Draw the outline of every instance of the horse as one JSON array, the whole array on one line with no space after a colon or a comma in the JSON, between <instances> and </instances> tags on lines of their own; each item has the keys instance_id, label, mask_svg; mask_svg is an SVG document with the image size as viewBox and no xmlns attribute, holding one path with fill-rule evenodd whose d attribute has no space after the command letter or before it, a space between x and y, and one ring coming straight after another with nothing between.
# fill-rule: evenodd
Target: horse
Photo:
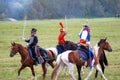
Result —
<instances>
[{"instance_id":1,"label":"horse","mask_svg":"<svg viewBox=\"0 0 120 80\"><path fill-rule=\"evenodd\" d=\"M106 57L104 49L103 52L100 57L99 61L103 74L104 72L105 68L105 64L107 67L108 63L107 58ZM65 49L68 50L76 50L78 47L79 46L75 43L71 41L66 41L65 44ZM80 73L84 73L83 69L81 69L82 67L76 64L77 69L78 73L78 80L81 80ZM95 78L97 78L98 73L98 69L97 71L96 69Z\"/></svg>"},{"instance_id":2,"label":"horse","mask_svg":"<svg viewBox=\"0 0 120 80\"><path fill-rule=\"evenodd\" d=\"M100 65L102 69L103 74L105 69L104 63L107 67L108 63L104 50L103 49L103 53L102 53L100 58L99 61ZM75 43L71 41L66 41L64 46L66 50L77 50L78 46L77 43ZM78 72L78 80L81 80L80 73L84 73L83 69L81 69L82 67L76 64L76 65ZM57 49L55 48L51 48L47 49L50 50L54 53L56 54L56 59L58 54L57 52ZM97 78L98 71L96 69L95 78Z\"/></svg>"},{"instance_id":3,"label":"horse","mask_svg":"<svg viewBox=\"0 0 120 80\"><path fill-rule=\"evenodd\" d=\"M105 67L106 66L108 66L108 61L106 56L105 53L104 48L103 50L99 60L99 63L101 67L103 73L104 75ZM80 72L82 67L78 65L76 65L78 73L78 80L81 80ZM95 78L97 78L98 72L97 68L96 70L95 74ZM110 50L109 52L111 52ZM107 51L108 51L108 50L107 49Z\"/></svg>"},{"instance_id":4,"label":"horse","mask_svg":"<svg viewBox=\"0 0 120 80\"><path fill-rule=\"evenodd\" d=\"M73 80L77 80L76 79L73 74L73 64L78 64L76 65L84 66L85 64L85 62L80 59L78 53L78 51L74 50L69 50L67 51L66 51L59 55L58 56L56 63L56 65L52 73L51 78L53 80L57 80L58 76L60 72L65 66L68 67L69 71L70 74L73 79ZM109 51L112 51L111 47L107 41L105 40L107 39L101 39L98 44L94 47L94 55L96 55L98 59L99 59L102 53L103 49L105 49ZM84 79L87 80L88 80L92 73L93 67L93 65L95 61L93 58L92 63L92 67L87 77L87 78ZM100 71L101 74L104 80L108 80L106 78L99 67L98 63L95 68L99 71Z\"/></svg>"},{"instance_id":5,"label":"horse","mask_svg":"<svg viewBox=\"0 0 120 80\"><path fill-rule=\"evenodd\" d=\"M20 74L21 70L22 70L27 67L29 67L31 69L32 73L33 77L34 75L34 80L37 80L37 77L35 75L34 68L33 64L34 66L34 61L32 60L28 50L27 49L27 48L18 43L14 43L16 42L12 43L11 42L11 46L10 57L14 57L12 56L16 55L17 51L20 55L21 57L21 62L22 64L18 71L18 80L20 80ZM47 72L46 65L45 67L46 61L53 69L54 67L53 60L54 62L55 58L53 54L50 50L47 50L48 54L50 59L49 60L45 60L42 64L43 76L43 80L45 80L46 72Z\"/></svg>"}]
</instances>

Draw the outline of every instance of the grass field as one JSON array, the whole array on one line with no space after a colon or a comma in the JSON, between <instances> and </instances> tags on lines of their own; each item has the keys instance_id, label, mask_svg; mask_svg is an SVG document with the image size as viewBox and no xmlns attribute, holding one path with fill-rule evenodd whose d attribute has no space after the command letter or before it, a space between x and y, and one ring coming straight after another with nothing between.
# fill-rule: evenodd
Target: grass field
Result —
<instances>
[{"instance_id":1,"label":"grass field","mask_svg":"<svg viewBox=\"0 0 120 80\"><path fill-rule=\"evenodd\" d=\"M109 66L107 67L106 68L105 75L108 79L109 80L120 80L120 39L120 19L118 18L96 18L92 19L88 19L91 30L91 44L94 45L102 38L108 37L107 38L112 47L113 51L114 52L108 53L110 52L106 52L107 57L109 62ZM21 64L20 61L20 55L16 55L15 57L11 58L9 57L11 42L16 42L26 46L26 43L22 41L21 36L22 38L23 23L24 23L23 21L9 22L2 22L1 20L0 25L0 80L17 80L17 71ZM53 20L37 20L27 21L27 25L25 31L25 38L29 38L30 30L33 26L34 27L38 29L37 33L39 40L39 45L44 48L55 47L55 46L57 43L57 35L58 37L60 27L59 26L59 21L62 21L65 25L65 23L64 19L55 19ZM68 33L65 39L68 40L76 42L80 41L79 40L78 34L86 20L87 19L69 19L67 20L68 28ZM29 68L25 68L21 73L21 80L31 80L32 76L31 72ZM41 77L42 72L40 64L39 66L35 66L35 72L38 79L38 80L42 80L42 75ZM72 80L69 75L65 76L64 77L64 72L63 70L58 79L59 80ZM48 69L46 80L50 80L52 70L50 66ZM85 74L81 76L83 80L87 75L89 69L85 69ZM90 80L94 80L94 75L95 71L94 69L93 74L90 79ZM76 69L75 67L74 72L77 79L77 74ZM99 73L97 80L102 80Z\"/></svg>"}]
</instances>

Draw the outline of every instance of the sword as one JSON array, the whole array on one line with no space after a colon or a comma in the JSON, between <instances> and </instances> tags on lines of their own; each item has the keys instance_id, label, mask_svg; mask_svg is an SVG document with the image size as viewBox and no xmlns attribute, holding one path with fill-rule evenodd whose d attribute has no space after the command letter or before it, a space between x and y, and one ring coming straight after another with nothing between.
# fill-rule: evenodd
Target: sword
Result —
<instances>
[{"instance_id":1,"label":"sword","mask_svg":"<svg viewBox=\"0 0 120 80\"><path fill-rule=\"evenodd\" d=\"M66 27L66 32L68 32L68 30L67 19L65 15L65 19Z\"/></svg>"},{"instance_id":2,"label":"sword","mask_svg":"<svg viewBox=\"0 0 120 80\"><path fill-rule=\"evenodd\" d=\"M24 39L24 35L26 24L27 15L26 17L25 15L24 20L23 28L22 35L22 39Z\"/></svg>"}]
</instances>

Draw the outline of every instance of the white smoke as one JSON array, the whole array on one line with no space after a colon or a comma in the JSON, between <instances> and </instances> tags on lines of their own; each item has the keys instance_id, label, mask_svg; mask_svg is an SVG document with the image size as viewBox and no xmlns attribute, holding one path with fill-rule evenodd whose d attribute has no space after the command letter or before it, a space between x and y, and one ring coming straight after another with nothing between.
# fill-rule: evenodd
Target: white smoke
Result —
<instances>
[{"instance_id":1,"label":"white smoke","mask_svg":"<svg viewBox=\"0 0 120 80\"><path fill-rule=\"evenodd\" d=\"M20 13L25 13L23 12L27 9L25 8L29 8L29 4L33 3L32 2L32 0L6 0L8 1L9 11L10 11L9 16L14 18L18 18L20 15Z\"/></svg>"}]
</instances>

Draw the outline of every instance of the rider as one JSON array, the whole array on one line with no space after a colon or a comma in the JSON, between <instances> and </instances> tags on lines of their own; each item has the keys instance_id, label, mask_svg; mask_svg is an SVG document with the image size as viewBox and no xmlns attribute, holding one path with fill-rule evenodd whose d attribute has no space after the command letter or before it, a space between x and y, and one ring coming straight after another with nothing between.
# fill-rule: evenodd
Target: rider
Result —
<instances>
[{"instance_id":1,"label":"rider","mask_svg":"<svg viewBox=\"0 0 120 80\"><path fill-rule=\"evenodd\" d=\"M87 66L90 66L88 65L92 66L90 65L91 63L90 57L91 59L93 57L93 53L92 52L90 49L90 29L88 25L86 23L83 27L83 28L80 32L79 34L80 40L79 42L81 46L81 48L83 48L87 51L88 55L88 59ZM95 61L94 66L97 66L95 65L99 62L98 61L95 55L94 56Z\"/></svg>"},{"instance_id":2,"label":"rider","mask_svg":"<svg viewBox=\"0 0 120 80\"><path fill-rule=\"evenodd\" d=\"M82 45L86 46L90 45L90 29L86 24L83 26L83 30L79 33L80 41L79 41Z\"/></svg>"},{"instance_id":3,"label":"rider","mask_svg":"<svg viewBox=\"0 0 120 80\"><path fill-rule=\"evenodd\" d=\"M38 64L38 60L36 56L35 47L37 45L38 41L38 37L36 35L37 29L33 28L31 30L31 34L30 39L25 39L23 36L22 40L28 43L27 45L27 49L30 50L28 51L32 53L32 56L36 59L34 61L36 65Z\"/></svg>"},{"instance_id":4,"label":"rider","mask_svg":"<svg viewBox=\"0 0 120 80\"><path fill-rule=\"evenodd\" d=\"M58 37L58 46L57 44L58 53L61 53L65 51L64 44L65 46L65 39L64 38L67 33L65 32L64 27L61 21L59 24L61 28L60 31L60 33Z\"/></svg>"}]
</instances>

